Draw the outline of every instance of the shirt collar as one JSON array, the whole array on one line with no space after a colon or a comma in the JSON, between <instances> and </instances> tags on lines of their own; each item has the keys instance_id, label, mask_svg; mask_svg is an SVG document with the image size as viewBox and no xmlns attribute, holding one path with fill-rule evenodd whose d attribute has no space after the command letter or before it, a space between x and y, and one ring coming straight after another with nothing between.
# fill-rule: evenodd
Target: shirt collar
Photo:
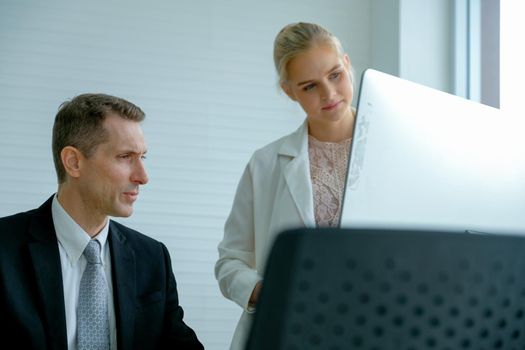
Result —
<instances>
[{"instance_id":1,"label":"shirt collar","mask_svg":"<svg viewBox=\"0 0 525 350\"><path fill-rule=\"evenodd\" d=\"M80 227L61 205L55 195L52 202L52 216L56 234L60 245L63 247L71 264L75 266L91 238L88 233ZM104 261L105 245L106 244L109 230L109 220L107 220L105 225L99 233L94 239L98 240L101 246L101 260L104 265Z\"/></svg>"}]
</instances>

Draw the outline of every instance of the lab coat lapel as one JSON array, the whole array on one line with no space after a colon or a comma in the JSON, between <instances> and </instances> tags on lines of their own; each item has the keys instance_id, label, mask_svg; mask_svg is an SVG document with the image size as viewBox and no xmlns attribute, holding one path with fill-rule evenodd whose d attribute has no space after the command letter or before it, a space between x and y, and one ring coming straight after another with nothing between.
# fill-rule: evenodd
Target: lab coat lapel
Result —
<instances>
[{"instance_id":1,"label":"lab coat lapel","mask_svg":"<svg viewBox=\"0 0 525 350\"><path fill-rule=\"evenodd\" d=\"M297 209L305 226L310 227L315 226L313 195L310 173L308 153L307 121L295 132L288 137L280 148L279 153L282 162L285 180L289 191L295 203Z\"/></svg>"}]
</instances>

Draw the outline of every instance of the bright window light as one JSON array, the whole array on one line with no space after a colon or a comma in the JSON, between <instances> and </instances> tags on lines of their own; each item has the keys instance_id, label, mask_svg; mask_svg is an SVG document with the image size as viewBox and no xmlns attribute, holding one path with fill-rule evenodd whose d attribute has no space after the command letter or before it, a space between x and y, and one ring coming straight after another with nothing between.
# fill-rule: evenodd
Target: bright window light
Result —
<instances>
[{"instance_id":1,"label":"bright window light","mask_svg":"<svg viewBox=\"0 0 525 350\"><path fill-rule=\"evenodd\" d=\"M523 17L525 13L525 2L521 0L505 0L500 2L500 104L500 108L511 113L523 113L523 107L525 76L525 46L523 43L523 34L525 31L525 22Z\"/></svg>"}]
</instances>

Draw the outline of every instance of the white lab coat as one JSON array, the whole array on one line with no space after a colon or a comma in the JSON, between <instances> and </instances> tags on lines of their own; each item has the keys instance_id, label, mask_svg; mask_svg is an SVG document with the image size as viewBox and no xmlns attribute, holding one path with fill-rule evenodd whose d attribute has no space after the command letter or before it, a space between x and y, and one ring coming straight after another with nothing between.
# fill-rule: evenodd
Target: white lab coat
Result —
<instances>
[{"instance_id":1,"label":"white lab coat","mask_svg":"<svg viewBox=\"0 0 525 350\"><path fill-rule=\"evenodd\" d=\"M314 206L308 154L308 128L306 120L296 131L256 151L247 165L239 183L231 212L225 224L224 237L218 246L219 258L215 267L215 274L223 295L237 303L244 309L235 331L230 350L244 350L254 311L248 307L249 298L257 282L261 280L268 255L276 235L286 229L302 227L315 227Z\"/></svg>"}]
</instances>

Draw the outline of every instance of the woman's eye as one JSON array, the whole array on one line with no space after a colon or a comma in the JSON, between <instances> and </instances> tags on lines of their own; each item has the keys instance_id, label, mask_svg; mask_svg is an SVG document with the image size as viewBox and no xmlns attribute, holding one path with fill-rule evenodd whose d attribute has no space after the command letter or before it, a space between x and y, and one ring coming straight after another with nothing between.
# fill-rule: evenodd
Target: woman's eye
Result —
<instances>
[{"instance_id":1,"label":"woman's eye","mask_svg":"<svg viewBox=\"0 0 525 350\"><path fill-rule=\"evenodd\" d=\"M342 74L339 72L335 72L330 75L330 79L333 79L331 80L335 79L340 78L338 77Z\"/></svg>"},{"instance_id":2,"label":"woman's eye","mask_svg":"<svg viewBox=\"0 0 525 350\"><path fill-rule=\"evenodd\" d=\"M309 84L303 87L304 92L305 91L309 91L312 90L315 86L315 84Z\"/></svg>"}]
</instances>

